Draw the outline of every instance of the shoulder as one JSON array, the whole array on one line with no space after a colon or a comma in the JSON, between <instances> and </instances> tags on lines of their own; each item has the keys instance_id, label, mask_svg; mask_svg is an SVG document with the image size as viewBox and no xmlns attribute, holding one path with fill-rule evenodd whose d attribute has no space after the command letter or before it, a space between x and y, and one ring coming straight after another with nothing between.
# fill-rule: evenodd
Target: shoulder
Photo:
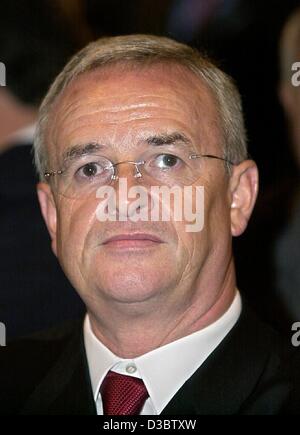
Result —
<instances>
[{"instance_id":1,"label":"shoulder","mask_svg":"<svg viewBox=\"0 0 300 435\"><path fill-rule=\"evenodd\" d=\"M279 414L283 413L287 402L293 388L293 378L289 372L284 369L295 354L295 350L291 343L290 337L282 335L266 324L262 322L246 306L240 320L236 326L236 330L232 332L233 347L240 366L236 372L240 371L240 384L248 387L248 393L243 404L240 409L239 413L248 415L265 414Z\"/></svg>"},{"instance_id":2,"label":"shoulder","mask_svg":"<svg viewBox=\"0 0 300 435\"><path fill-rule=\"evenodd\" d=\"M279 360L285 360L293 351L290 338L281 334L266 323L260 320L247 304L243 304L243 309L240 317L237 323L229 335L229 339L234 341L236 346L240 342L239 350L248 354L252 351L255 351L253 357L262 356L268 358L272 357Z\"/></svg>"},{"instance_id":3,"label":"shoulder","mask_svg":"<svg viewBox=\"0 0 300 435\"><path fill-rule=\"evenodd\" d=\"M37 385L41 382L64 353L66 349L72 343L79 348L82 328L82 320L78 321L70 322L55 328L10 342L4 347L0 347L0 415L1 409L5 409L5 413L17 413L18 410L32 393Z\"/></svg>"},{"instance_id":4,"label":"shoulder","mask_svg":"<svg viewBox=\"0 0 300 435\"><path fill-rule=\"evenodd\" d=\"M284 410L286 415L300 415L300 350L298 347L295 353L287 362L284 368L286 375L290 377L292 381L292 389L288 400Z\"/></svg>"}]
</instances>

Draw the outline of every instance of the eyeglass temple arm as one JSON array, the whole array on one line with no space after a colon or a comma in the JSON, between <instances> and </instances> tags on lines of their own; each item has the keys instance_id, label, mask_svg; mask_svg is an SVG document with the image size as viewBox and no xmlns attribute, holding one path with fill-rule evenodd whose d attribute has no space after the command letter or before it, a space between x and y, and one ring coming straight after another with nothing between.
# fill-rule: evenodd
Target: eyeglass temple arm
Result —
<instances>
[{"instance_id":1,"label":"eyeglass temple arm","mask_svg":"<svg viewBox=\"0 0 300 435\"><path fill-rule=\"evenodd\" d=\"M225 162L230 164L231 165L235 165L235 163L225 158L219 157L214 155L206 154L205 155L201 154L192 154L191 156L190 154L190 159L194 159L203 157L204 158L210 158L224 161Z\"/></svg>"}]
</instances>

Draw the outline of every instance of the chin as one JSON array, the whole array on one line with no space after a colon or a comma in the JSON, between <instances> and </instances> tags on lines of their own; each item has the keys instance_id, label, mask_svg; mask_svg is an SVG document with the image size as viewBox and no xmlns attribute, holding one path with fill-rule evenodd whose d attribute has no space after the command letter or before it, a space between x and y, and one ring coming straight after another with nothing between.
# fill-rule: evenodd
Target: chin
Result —
<instances>
[{"instance_id":1,"label":"chin","mask_svg":"<svg viewBox=\"0 0 300 435\"><path fill-rule=\"evenodd\" d=\"M129 255L116 256L103 250L97 250L95 255L91 255L85 263L85 269L88 273L84 276L89 288L93 288L96 293L107 300L112 299L127 302L142 302L158 295L170 288L175 287L179 271L176 267L176 259L172 253L164 251L163 254L151 249L147 251L147 255L136 255L136 253Z\"/></svg>"},{"instance_id":2,"label":"chin","mask_svg":"<svg viewBox=\"0 0 300 435\"><path fill-rule=\"evenodd\" d=\"M147 271L147 268L136 267L131 269L121 270L118 267L117 270L110 270L98 276L96 283L97 291L102 293L107 298L113 299L116 301L128 303L141 302L146 301L159 295L163 292L172 287L173 283L169 272L167 275L166 271L156 270Z\"/></svg>"}]
</instances>

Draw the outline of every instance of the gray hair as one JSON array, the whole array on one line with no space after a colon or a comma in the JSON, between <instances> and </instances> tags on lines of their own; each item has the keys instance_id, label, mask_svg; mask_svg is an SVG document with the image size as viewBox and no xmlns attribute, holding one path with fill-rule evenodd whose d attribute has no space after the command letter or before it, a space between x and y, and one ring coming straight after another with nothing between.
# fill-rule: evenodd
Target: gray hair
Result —
<instances>
[{"instance_id":1,"label":"gray hair","mask_svg":"<svg viewBox=\"0 0 300 435\"><path fill-rule=\"evenodd\" d=\"M186 45L165 37L161 37L150 35L129 35L127 36L109 37L101 38L89 44L80 51L74 55L54 81L43 101L40 108L34 144L35 164L41 180L43 180L45 172L49 163L45 138L48 126L49 116L56 100L76 77L84 73L107 66L125 62L132 65L146 65L165 62L175 63L185 67L196 75L206 83L212 92L217 103L218 114L220 118L222 132L224 140L223 149L224 158L235 163L239 163L247 158L246 133L245 129L240 95L232 79L211 62L207 57L201 54L196 50Z\"/></svg>"}]
</instances>

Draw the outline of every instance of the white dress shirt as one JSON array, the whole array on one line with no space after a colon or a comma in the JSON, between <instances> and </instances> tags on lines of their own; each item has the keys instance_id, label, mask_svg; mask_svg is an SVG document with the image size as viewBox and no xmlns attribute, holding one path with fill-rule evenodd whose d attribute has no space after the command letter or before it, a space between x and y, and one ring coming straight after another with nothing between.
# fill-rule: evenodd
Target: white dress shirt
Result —
<instances>
[{"instance_id":1,"label":"white dress shirt","mask_svg":"<svg viewBox=\"0 0 300 435\"><path fill-rule=\"evenodd\" d=\"M123 359L114 354L98 340L92 331L88 315L86 316L84 324L84 340L93 394L98 415L103 415L102 401L100 387L108 371L112 370L118 373L141 378L146 386L149 396L141 411L140 415L159 415L176 393L202 364L223 340L236 323L240 315L242 307L240 294L237 292L234 300L230 307L217 321L205 328L133 359Z\"/></svg>"}]
</instances>

